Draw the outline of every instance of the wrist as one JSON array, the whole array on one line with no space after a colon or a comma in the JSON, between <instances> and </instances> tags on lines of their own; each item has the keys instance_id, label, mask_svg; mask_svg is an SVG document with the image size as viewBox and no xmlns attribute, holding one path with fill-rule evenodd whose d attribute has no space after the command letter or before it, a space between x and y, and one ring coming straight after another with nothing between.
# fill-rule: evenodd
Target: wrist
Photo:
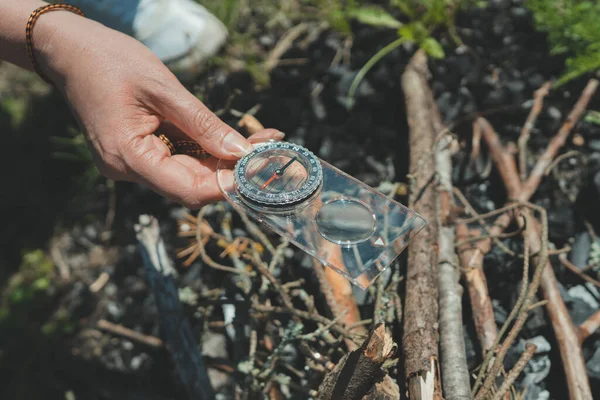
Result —
<instances>
[{"instance_id":1,"label":"wrist","mask_svg":"<svg viewBox=\"0 0 600 400\"><path fill-rule=\"evenodd\" d=\"M75 52L76 39L82 37L81 33L85 28L86 19L72 12L65 10L59 10L46 13L38 19L32 31L33 47L34 57L38 65L39 72L52 82L58 85L65 81L68 72L68 67Z\"/></svg>"}]
</instances>

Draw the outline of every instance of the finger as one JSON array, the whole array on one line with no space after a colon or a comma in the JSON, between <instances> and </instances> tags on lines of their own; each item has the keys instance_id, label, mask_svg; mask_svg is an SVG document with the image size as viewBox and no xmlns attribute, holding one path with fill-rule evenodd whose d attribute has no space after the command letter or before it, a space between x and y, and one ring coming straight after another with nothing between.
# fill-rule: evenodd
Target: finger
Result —
<instances>
[{"instance_id":1,"label":"finger","mask_svg":"<svg viewBox=\"0 0 600 400\"><path fill-rule=\"evenodd\" d=\"M193 140L197 141L207 152L219 158L234 159L242 157L253 150L253 145L238 132L222 121L213 113L198 99L178 83L161 88L159 93L149 93L151 103L159 114L185 133Z\"/></svg>"},{"instance_id":2,"label":"finger","mask_svg":"<svg viewBox=\"0 0 600 400\"><path fill-rule=\"evenodd\" d=\"M277 140L281 140L286 136L283 132L273 129L266 129L256 133L252 135L247 139L254 144L267 141L271 139Z\"/></svg>"},{"instance_id":3,"label":"finger","mask_svg":"<svg viewBox=\"0 0 600 400\"><path fill-rule=\"evenodd\" d=\"M215 173L209 165L204 165L186 156L171 156L161 140L151 134L134 140L129 148L125 149L124 154L125 161L132 170L140 176L141 180L158 193L189 208L195 209L214 201L221 200L223 196L218 184ZM233 180L229 183L225 181L224 185L233 184Z\"/></svg>"}]
</instances>

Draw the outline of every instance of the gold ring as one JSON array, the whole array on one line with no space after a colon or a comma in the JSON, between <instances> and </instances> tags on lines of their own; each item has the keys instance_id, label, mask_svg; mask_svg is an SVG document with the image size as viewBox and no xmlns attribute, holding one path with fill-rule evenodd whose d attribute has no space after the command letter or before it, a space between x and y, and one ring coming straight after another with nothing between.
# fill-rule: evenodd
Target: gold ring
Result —
<instances>
[{"instance_id":1,"label":"gold ring","mask_svg":"<svg viewBox=\"0 0 600 400\"><path fill-rule=\"evenodd\" d=\"M173 142L167 137L163 134L155 131L155 134L168 148L172 155L177 154L183 154L195 157L199 157L202 158L208 156L209 154L201 145L194 141L177 141Z\"/></svg>"}]
</instances>

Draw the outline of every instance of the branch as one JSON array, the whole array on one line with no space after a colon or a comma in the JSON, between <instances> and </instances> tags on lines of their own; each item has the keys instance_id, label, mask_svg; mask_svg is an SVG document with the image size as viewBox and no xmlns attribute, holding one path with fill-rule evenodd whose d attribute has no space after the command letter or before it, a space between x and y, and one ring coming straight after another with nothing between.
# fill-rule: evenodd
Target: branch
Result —
<instances>
[{"instance_id":1,"label":"branch","mask_svg":"<svg viewBox=\"0 0 600 400\"><path fill-rule=\"evenodd\" d=\"M537 350L537 346L530 343L526 345L526 349L521 356L518 361L505 379L501 386L495 394L492 400L501 400L525 367Z\"/></svg>"},{"instance_id":2,"label":"branch","mask_svg":"<svg viewBox=\"0 0 600 400\"><path fill-rule=\"evenodd\" d=\"M446 400L466 400L471 399L470 377L467 362L463 328L462 301L463 288L459 283L459 273L456 268L457 256L454 248L455 236L455 229L452 223L451 212L455 205L453 199L451 151L450 147L454 140L452 136L446 135L437 143L435 155L435 164L439 180L437 210L438 217L436 222L439 228L438 278L439 294L439 309L440 343L443 390ZM429 98L433 124L436 132L443 132L440 115L428 85L424 90L425 95Z\"/></svg>"},{"instance_id":3,"label":"branch","mask_svg":"<svg viewBox=\"0 0 600 400\"><path fill-rule=\"evenodd\" d=\"M523 185L523 190L520 194L520 200L527 201L534 193L545 175L545 171L552 162L560 149L564 145L569 134L574 126L581 117L595 92L599 83L596 79L591 79L588 83L566 120L547 147L544 153L540 156L529 177Z\"/></svg>"},{"instance_id":4,"label":"branch","mask_svg":"<svg viewBox=\"0 0 600 400\"><path fill-rule=\"evenodd\" d=\"M598 310L579 326L579 337L582 344L589 336L590 336L600 328L600 310Z\"/></svg>"},{"instance_id":5,"label":"branch","mask_svg":"<svg viewBox=\"0 0 600 400\"><path fill-rule=\"evenodd\" d=\"M438 345L438 305L437 270L438 226L436 220L436 194L431 183L435 173L435 167L432 154L435 132L432 122L431 105L424 93L427 83L427 59L422 51L418 51L411 60L402 77L402 86L405 94L409 129L411 189L409 206L422 216L429 224L414 238L408 251L408 257L403 344L405 363L405 374L410 399L432 399L436 396L440 397L439 379L437 375Z\"/></svg>"},{"instance_id":6,"label":"branch","mask_svg":"<svg viewBox=\"0 0 600 400\"><path fill-rule=\"evenodd\" d=\"M215 399L208 373L194 333L189 322L185 317L179 300L177 287L173 278L177 274L166 252L165 246L160 234L158 222L154 217L147 215L141 215L135 229L148 281L153 292L158 310L163 340L172 356L181 380L191 399Z\"/></svg>"},{"instance_id":7,"label":"branch","mask_svg":"<svg viewBox=\"0 0 600 400\"><path fill-rule=\"evenodd\" d=\"M541 86L534 94L534 102L530 112L522 129L518 140L519 154L519 165L522 181L526 180L527 168L527 144L530 137L530 133L542 109L544 96L547 96L551 87L551 82L549 81Z\"/></svg>"}]
</instances>

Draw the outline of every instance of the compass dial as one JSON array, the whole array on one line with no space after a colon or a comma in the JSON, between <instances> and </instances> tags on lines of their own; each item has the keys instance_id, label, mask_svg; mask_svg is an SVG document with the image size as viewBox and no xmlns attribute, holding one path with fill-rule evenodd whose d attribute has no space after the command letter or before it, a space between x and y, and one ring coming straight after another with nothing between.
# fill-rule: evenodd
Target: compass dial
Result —
<instances>
[{"instance_id":1,"label":"compass dial","mask_svg":"<svg viewBox=\"0 0 600 400\"><path fill-rule=\"evenodd\" d=\"M313 153L300 146L285 142L271 142L263 145L258 145L255 150L238 161L235 168L235 180L237 189L242 196L252 202L269 206L280 206L291 205L306 200L319 188L323 176L321 164Z\"/></svg>"}]
</instances>

